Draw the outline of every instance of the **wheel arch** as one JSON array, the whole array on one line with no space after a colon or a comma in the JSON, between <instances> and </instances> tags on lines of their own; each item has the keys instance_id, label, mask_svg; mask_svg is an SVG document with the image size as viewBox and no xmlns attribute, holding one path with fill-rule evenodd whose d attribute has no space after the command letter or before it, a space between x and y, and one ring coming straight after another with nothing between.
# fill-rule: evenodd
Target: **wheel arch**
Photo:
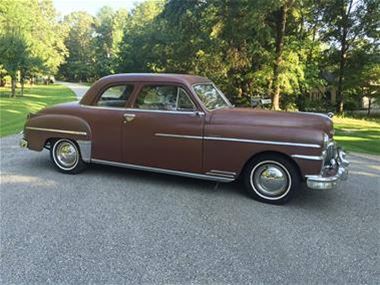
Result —
<instances>
[{"instance_id":1,"label":"wheel arch","mask_svg":"<svg viewBox=\"0 0 380 285\"><path fill-rule=\"evenodd\" d=\"M259 158L260 156L273 155L278 155L287 160L294 165L300 177L303 177L301 169L298 163L289 155L285 153L277 151L263 151L254 154L245 162L241 170L240 169L239 177L241 177L248 166L253 160Z\"/></svg>"}]
</instances>

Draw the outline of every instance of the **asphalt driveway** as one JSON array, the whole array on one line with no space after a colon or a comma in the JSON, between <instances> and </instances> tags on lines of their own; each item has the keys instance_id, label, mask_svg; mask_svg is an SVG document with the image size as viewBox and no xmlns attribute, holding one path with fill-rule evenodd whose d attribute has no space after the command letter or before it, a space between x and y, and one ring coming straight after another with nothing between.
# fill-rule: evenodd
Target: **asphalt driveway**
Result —
<instances>
[{"instance_id":1,"label":"asphalt driveway","mask_svg":"<svg viewBox=\"0 0 380 285\"><path fill-rule=\"evenodd\" d=\"M85 94L90 87L90 86L85 85L78 83L66 82L60 81L58 81L55 83L63 85L70 89L74 92L77 97L78 100L80 100Z\"/></svg>"},{"instance_id":2,"label":"asphalt driveway","mask_svg":"<svg viewBox=\"0 0 380 285\"><path fill-rule=\"evenodd\" d=\"M41 153L23 150L18 147L18 136L1 138L1 188L0 192L1 220L1 284L88 283L178 283L285 283L289 284L328 283L379 284L379 225L380 157L349 155L352 162L351 178L339 188L333 191L313 191L304 189L299 196L285 206L266 205L252 200L243 193L240 183L222 184L216 189L214 183L203 181L101 166L92 167L82 174L71 176L56 172L50 163L47 150Z\"/></svg>"}]
</instances>

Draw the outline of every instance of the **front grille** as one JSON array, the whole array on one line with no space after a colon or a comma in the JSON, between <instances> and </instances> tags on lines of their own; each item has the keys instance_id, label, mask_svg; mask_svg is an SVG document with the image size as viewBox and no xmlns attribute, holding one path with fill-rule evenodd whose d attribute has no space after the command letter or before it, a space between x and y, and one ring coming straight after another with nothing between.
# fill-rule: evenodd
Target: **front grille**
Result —
<instances>
[{"instance_id":1,"label":"front grille","mask_svg":"<svg viewBox=\"0 0 380 285\"><path fill-rule=\"evenodd\" d=\"M336 158L337 156L337 150L336 143L334 141L330 141L327 146L326 151L326 155L324 163L325 166L327 166L331 164L331 159Z\"/></svg>"}]
</instances>

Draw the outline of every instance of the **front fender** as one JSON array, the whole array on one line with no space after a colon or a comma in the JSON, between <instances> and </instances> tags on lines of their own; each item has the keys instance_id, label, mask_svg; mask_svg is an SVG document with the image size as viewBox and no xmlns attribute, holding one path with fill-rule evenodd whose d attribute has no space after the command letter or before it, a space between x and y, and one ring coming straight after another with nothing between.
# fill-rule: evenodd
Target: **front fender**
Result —
<instances>
[{"instance_id":1,"label":"front fender","mask_svg":"<svg viewBox=\"0 0 380 285\"><path fill-rule=\"evenodd\" d=\"M42 114L29 118L26 123L24 129L24 138L28 143L28 148L37 151L41 151L49 139L54 138L65 138L74 140L78 142L82 141L91 142L91 130L89 124L83 119L73 115L47 114Z\"/></svg>"}]
</instances>

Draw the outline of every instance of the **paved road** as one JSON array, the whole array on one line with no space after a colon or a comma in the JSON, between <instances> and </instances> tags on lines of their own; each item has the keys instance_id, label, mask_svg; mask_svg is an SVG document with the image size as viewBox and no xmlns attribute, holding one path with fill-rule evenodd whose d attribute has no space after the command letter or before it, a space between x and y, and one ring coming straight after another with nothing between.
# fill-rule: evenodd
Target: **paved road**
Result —
<instances>
[{"instance_id":1,"label":"paved road","mask_svg":"<svg viewBox=\"0 0 380 285\"><path fill-rule=\"evenodd\" d=\"M380 157L350 155L353 164L350 179L338 189L333 191L317 191L305 190L290 203L285 206L275 206L263 204L250 199L242 192L240 183L222 184L218 189L210 182L94 165L83 174L71 176L56 172L50 163L47 150L41 153L18 149L18 136L1 138L1 188L0 192L1 220L1 284L88 283L146 283L150 284L175 283L230 283L234 284L259 283L282 283L291 284L326 283L379 284L379 213Z\"/></svg>"},{"instance_id":2,"label":"paved road","mask_svg":"<svg viewBox=\"0 0 380 285\"><path fill-rule=\"evenodd\" d=\"M55 83L60 84L61 84L71 89L76 95L78 100L80 100L85 94L89 88L89 86L86 86L82 84L78 83L65 82L61 81L58 81Z\"/></svg>"}]
</instances>

